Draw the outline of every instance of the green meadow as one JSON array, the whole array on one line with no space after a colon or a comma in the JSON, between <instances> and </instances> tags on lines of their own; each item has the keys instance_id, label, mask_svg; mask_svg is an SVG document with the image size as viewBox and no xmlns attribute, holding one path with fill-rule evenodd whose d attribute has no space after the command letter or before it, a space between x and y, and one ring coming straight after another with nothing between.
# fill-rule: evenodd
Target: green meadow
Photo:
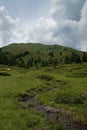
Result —
<instances>
[{"instance_id":1,"label":"green meadow","mask_svg":"<svg viewBox=\"0 0 87 130\"><path fill-rule=\"evenodd\" d=\"M25 101L20 100L20 95L24 95L23 94L27 95L31 97L38 95L37 102L42 105L47 106L49 106L60 110L69 114L70 114L75 121L80 122L84 124L87 124L87 63L84 63L80 64L69 64L60 66L52 67L53 66L43 67L38 68L32 67L27 69L16 67L11 67L11 70L6 69L9 67L1 65L0 68L0 130L42 130L42 128L48 128L43 130L62 130L64 126L60 123L56 124L45 117L44 116L41 112L37 111L36 110L33 105L27 109L23 108L24 102Z\"/></svg>"}]
</instances>

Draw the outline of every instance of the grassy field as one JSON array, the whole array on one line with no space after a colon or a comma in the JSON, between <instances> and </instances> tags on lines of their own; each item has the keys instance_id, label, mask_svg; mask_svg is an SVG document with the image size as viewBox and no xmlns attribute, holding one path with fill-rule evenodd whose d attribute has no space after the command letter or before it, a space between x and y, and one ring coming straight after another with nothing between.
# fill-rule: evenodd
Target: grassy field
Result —
<instances>
[{"instance_id":1,"label":"grassy field","mask_svg":"<svg viewBox=\"0 0 87 130\"><path fill-rule=\"evenodd\" d=\"M51 122L44 117L42 113L38 112L32 107L28 109L27 110L22 107L23 102L19 102L19 95L22 94L26 94L30 96L33 96L38 95L38 102L43 105L50 106L59 109L68 113L76 120L85 124L87 123L87 63L83 63L85 64L76 64L66 65L55 67L46 67L37 69L35 68L27 69L12 67L11 70L7 70L7 66L0 66L0 130L38 130L41 128L49 126L49 130L53 129L54 130L61 130L62 126L61 124L56 124L56 126Z\"/></svg>"}]
</instances>

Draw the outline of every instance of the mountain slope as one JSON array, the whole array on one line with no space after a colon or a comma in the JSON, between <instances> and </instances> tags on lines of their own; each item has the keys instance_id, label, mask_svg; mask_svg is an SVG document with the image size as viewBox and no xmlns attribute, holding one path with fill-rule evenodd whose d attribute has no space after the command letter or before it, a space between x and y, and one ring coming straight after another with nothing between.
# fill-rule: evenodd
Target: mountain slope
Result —
<instances>
[{"instance_id":1,"label":"mountain slope","mask_svg":"<svg viewBox=\"0 0 87 130\"><path fill-rule=\"evenodd\" d=\"M37 44L31 43L25 44L23 43L19 44L13 43L15 44L11 44L0 49L0 64L15 65L19 65L21 67L28 67L37 65L41 66L56 65L62 64L65 63L71 63L73 62L78 63L83 62L87 62L87 53L85 52L78 51L74 49L62 46L56 45L45 45L38 43Z\"/></svg>"}]
</instances>

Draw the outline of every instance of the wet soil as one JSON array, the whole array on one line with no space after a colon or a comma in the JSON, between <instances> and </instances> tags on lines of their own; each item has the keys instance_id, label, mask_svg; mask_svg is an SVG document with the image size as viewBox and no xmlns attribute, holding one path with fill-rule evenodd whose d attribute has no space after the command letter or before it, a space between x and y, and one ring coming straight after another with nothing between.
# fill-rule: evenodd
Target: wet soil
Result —
<instances>
[{"instance_id":1,"label":"wet soil","mask_svg":"<svg viewBox=\"0 0 87 130\"><path fill-rule=\"evenodd\" d=\"M48 119L53 122L56 123L63 123L64 125L64 129L62 130L87 130L87 125L82 124L81 122L79 123L74 120L71 115L68 114L64 112L60 109L56 109L52 107L48 106L46 106L39 104L37 98L41 95L39 94L32 97L28 97L27 95L22 95L21 94L23 103L22 107L25 109L29 109L32 105L35 109L35 110L42 113L46 119ZM53 91L54 91L54 89L50 90ZM24 96L24 101L23 99Z\"/></svg>"}]
</instances>

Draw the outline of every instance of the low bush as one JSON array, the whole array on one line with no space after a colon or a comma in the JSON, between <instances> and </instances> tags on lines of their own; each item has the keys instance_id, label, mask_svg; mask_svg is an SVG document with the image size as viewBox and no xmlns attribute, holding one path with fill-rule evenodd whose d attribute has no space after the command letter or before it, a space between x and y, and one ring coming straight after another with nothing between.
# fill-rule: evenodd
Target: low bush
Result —
<instances>
[{"instance_id":1,"label":"low bush","mask_svg":"<svg viewBox=\"0 0 87 130\"><path fill-rule=\"evenodd\" d=\"M76 95L70 94L72 95L68 94L60 94L55 98L55 102L61 104L84 104L87 99L87 97L82 95Z\"/></svg>"}]
</instances>

